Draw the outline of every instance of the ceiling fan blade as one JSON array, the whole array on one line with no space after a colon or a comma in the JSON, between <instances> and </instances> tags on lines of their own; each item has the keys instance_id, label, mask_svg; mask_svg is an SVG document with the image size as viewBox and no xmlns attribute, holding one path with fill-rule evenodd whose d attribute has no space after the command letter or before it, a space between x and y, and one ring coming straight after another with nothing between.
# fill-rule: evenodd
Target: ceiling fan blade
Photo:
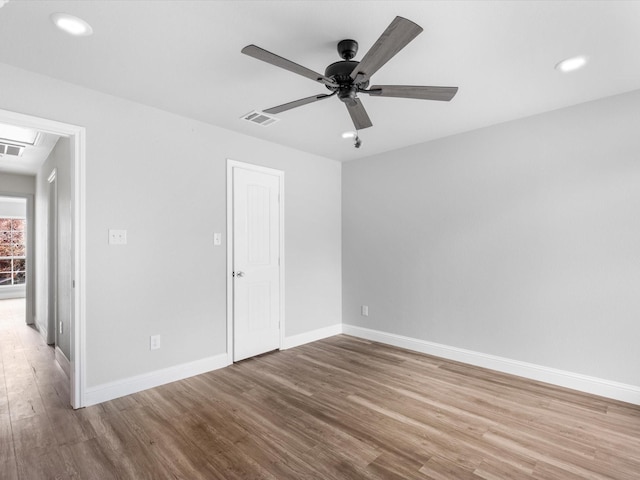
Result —
<instances>
[{"instance_id":1,"label":"ceiling fan blade","mask_svg":"<svg viewBox=\"0 0 640 480\"><path fill-rule=\"evenodd\" d=\"M264 113L272 114L276 114L301 106L321 100L332 96L336 94L334 93L330 94L323 94L311 96L284 104L264 110Z\"/></svg>"},{"instance_id":2,"label":"ceiling fan blade","mask_svg":"<svg viewBox=\"0 0 640 480\"><path fill-rule=\"evenodd\" d=\"M346 106L351 117L356 130L361 130L372 126L372 123L365 109L360 100L356 98L352 103L345 103Z\"/></svg>"},{"instance_id":3,"label":"ceiling fan blade","mask_svg":"<svg viewBox=\"0 0 640 480\"><path fill-rule=\"evenodd\" d=\"M397 16L365 55L350 75L353 80L357 83L361 83L367 80L380 68L423 31L422 27L407 19Z\"/></svg>"},{"instance_id":4,"label":"ceiling fan blade","mask_svg":"<svg viewBox=\"0 0 640 480\"><path fill-rule=\"evenodd\" d=\"M323 75L263 49L255 45L248 45L241 50L242 53L257 59L292 72L321 83L332 86L337 86L337 84L327 77Z\"/></svg>"},{"instance_id":5,"label":"ceiling fan blade","mask_svg":"<svg viewBox=\"0 0 640 480\"><path fill-rule=\"evenodd\" d=\"M368 93L373 96L394 97L443 101L449 101L457 94L458 87L415 86L394 85L377 85L372 87L367 91L361 93Z\"/></svg>"}]
</instances>

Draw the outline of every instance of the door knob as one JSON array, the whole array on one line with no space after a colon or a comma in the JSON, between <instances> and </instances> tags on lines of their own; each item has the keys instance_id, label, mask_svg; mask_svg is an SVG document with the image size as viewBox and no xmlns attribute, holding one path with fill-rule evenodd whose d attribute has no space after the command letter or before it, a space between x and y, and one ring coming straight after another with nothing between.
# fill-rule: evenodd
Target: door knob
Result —
<instances>
[{"instance_id":1,"label":"door knob","mask_svg":"<svg viewBox=\"0 0 640 480\"><path fill-rule=\"evenodd\" d=\"M239 271L234 274L238 277L244 277L245 274L243 273L245 272Z\"/></svg>"}]
</instances>

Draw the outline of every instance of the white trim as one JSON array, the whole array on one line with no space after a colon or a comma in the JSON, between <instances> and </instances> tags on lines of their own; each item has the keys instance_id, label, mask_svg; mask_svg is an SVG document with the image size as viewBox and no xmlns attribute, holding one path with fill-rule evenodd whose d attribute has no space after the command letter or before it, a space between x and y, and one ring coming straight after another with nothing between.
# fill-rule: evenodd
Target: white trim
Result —
<instances>
[{"instance_id":1,"label":"white trim","mask_svg":"<svg viewBox=\"0 0 640 480\"><path fill-rule=\"evenodd\" d=\"M96 386L87 388L84 395L85 406L93 405L148 389L153 388L169 383L181 380L222 368L229 365L227 358L227 354L223 353L218 355L191 362L186 363L151 372Z\"/></svg>"},{"instance_id":2,"label":"white trim","mask_svg":"<svg viewBox=\"0 0 640 480\"><path fill-rule=\"evenodd\" d=\"M73 408L80 408L85 406L84 396L86 381L86 353L85 349L86 341L86 233L85 229L86 221L86 176L85 172L86 156L86 131L84 127L64 123L0 109L0 122L22 127L31 128L43 132L68 137L71 145L72 187L73 217L72 221L73 229L73 276L72 280L75 284L71 323L71 340L70 363L71 367L70 386L70 402Z\"/></svg>"},{"instance_id":3,"label":"white trim","mask_svg":"<svg viewBox=\"0 0 640 480\"><path fill-rule=\"evenodd\" d=\"M72 354L71 363L72 367L71 383L72 387L71 396L72 405L76 408L85 407L86 371L86 221L86 131L84 127L76 127L77 131L73 144L73 178L74 184L73 211L74 223L73 227L74 245L74 301L73 329L71 333L71 350Z\"/></svg>"},{"instance_id":4,"label":"white trim","mask_svg":"<svg viewBox=\"0 0 640 480\"><path fill-rule=\"evenodd\" d=\"M55 348L55 358L58 363L67 376L70 379L70 363L68 359L62 350L56 345Z\"/></svg>"},{"instance_id":5,"label":"white trim","mask_svg":"<svg viewBox=\"0 0 640 480\"><path fill-rule=\"evenodd\" d=\"M46 340L48 333L46 326L42 324L38 323L37 318L34 318L34 322L33 326L39 333L44 341L46 342Z\"/></svg>"},{"instance_id":6,"label":"white trim","mask_svg":"<svg viewBox=\"0 0 640 480\"><path fill-rule=\"evenodd\" d=\"M26 257L27 265L26 271L27 275L26 288L25 297L26 295L26 324L31 325L35 325L36 285L36 270L35 266L36 258L35 250L36 226L37 220L35 214L35 194L29 194L26 196L27 204L27 253Z\"/></svg>"},{"instance_id":7,"label":"white trim","mask_svg":"<svg viewBox=\"0 0 640 480\"><path fill-rule=\"evenodd\" d=\"M23 203L25 207L26 212L26 199L22 197L17 197L15 193L11 194L7 194L5 195L0 193L0 202L7 203ZM27 217L20 215L2 215L2 218L22 219ZM26 195L25 193L21 195ZM17 174L20 175L22 174Z\"/></svg>"},{"instance_id":8,"label":"white trim","mask_svg":"<svg viewBox=\"0 0 640 480\"><path fill-rule=\"evenodd\" d=\"M233 271L233 220L232 216L233 194L233 177L232 160L227 159L226 184L226 231L227 235L226 252L226 276L227 280L226 285L227 296L226 311L226 329L227 333L226 352L229 364L233 363L233 279L232 275Z\"/></svg>"},{"instance_id":9,"label":"white trim","mask_svg":"<svg viewBox=\"0 0 640 480\"><path fill-rule=\"evenodd\" d=\"M343 333L343 324L335 324L330 326L291 336L283 338L282 349L287 349L292 348L333 336Z\"/></svg>"},{"instance_id":10,"label":"white trim","mask_svg":"<svg viewBox=\"0 0 640 480\"><path fill-rule=\"evenodd\" d=\"M47 329L48 331L47 344L58 344L59 327L58 310L58 195L57 168L53 168L47 179L48 184L47 195L47 208L46 217L47 222L46 231L46 248L47 296Z\"/></svg>"},{"instance_id":11,"label":"white trim","mask_svg":"<svg viewBox=\"0 0 640 480\"><path fill-rule=\"evenodd\" d=\"M22 284L12 285L0 286L0 300L10 299L25 298L26 301L26 284Z\"/></svg>"},{"instance_id":12,"label":"white trim","mask_svg":"<svg viewBox=\"0 0 640 480\"><path fill-rule=\"evenodd\" d=\"M233 168L239 168L273 175L279 177L279 191L280 199L279 203L280 247L279 255L280 261L280 334L279 349L284 349L285 341L284 333L285 329L285 216L284 208L285 200L285 175L284 171L234 160L227 158L227 170L226 187L227 207L226 211L227 217L227 307L227 352L229 364L233 363L233 279L232 275L233 267L233 185Z\"/></svg>"},{"instance_id":13,"label":"white trim","mask_svg":"<svg viewBox=\"0 0 640 480\"><path fill-rule=\"evenodd\" d=\"M635 404L640 406L640 387L538 365L435 343L423 340L345 324L342 329L345 334L444 358L527 378L584 392Z\"/></svg>"}]
</instances>

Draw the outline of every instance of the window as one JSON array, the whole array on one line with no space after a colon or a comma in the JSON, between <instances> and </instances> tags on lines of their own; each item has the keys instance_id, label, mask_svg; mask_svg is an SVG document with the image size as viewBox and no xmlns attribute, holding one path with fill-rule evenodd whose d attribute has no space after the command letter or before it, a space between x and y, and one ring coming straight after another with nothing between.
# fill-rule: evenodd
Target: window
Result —
<instances>
[{"instance_id":1,"label":"window","mask_svg":"<svg viewBox=\"0 0 640 480\"><path fill-rule=\"evenodd\" d=\"M26 240L25 232L26 218L0 218L0 287L5 286L18 285L26 283Z\"/></svg>"}]
</instances>

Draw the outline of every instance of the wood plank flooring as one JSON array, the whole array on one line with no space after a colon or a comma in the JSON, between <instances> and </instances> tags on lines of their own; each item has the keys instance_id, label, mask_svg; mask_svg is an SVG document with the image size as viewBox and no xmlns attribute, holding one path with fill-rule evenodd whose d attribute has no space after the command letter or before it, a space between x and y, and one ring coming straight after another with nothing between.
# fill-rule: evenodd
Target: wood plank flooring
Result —
<instances>
[{"instance_id":1,"label":"wood plank flooring","mask_svg":"<svg viewBox=\"0 0 640 480\"><path fill-rule=\"evenodd\" d=\"M341 335L293 349L259 356L220 370L73 412L68 405L68 380L54 362L52 349L43 343L38 333L23 325L19 303L0 305L0 360L0 478L5 479L304 479L563 479L640 479L640 411L639 407Z\"/></svg>"}]
</instances>

